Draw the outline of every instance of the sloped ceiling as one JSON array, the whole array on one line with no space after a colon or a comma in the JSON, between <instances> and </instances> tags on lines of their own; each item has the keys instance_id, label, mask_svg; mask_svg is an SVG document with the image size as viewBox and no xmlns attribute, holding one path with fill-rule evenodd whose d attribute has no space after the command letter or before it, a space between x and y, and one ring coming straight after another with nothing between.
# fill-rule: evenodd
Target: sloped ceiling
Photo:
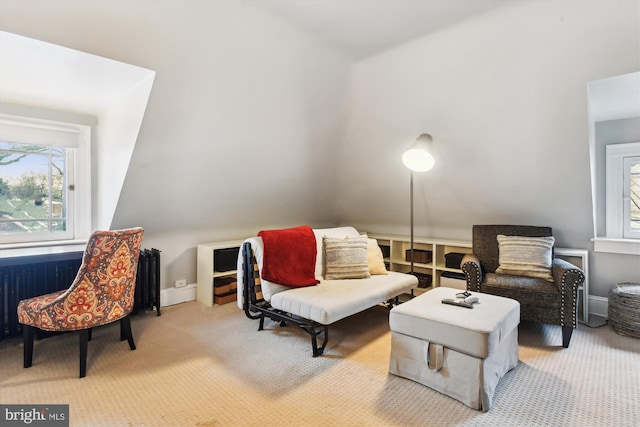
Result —
<instances>
[{"instance_id":1,"label":"sloped ceiling","mask_svg":"<svg viewBox=\"0 0 640 427\"><path fill-rule=\"evenodd\" d=\"M309 32L354 60L358 60L371 56L408 41L417 38L463 21L468 18L520 0L390 0L386 1L376 0L341 1L313 0L296 1L286 0L249 0L249 2L278 15Z\"/></svg>"},{"instance_id":2,"label":"sloped ceiling","mask_svg":"<svg viewBox=\"0 0 640 427\"><path fill-rule=\"evenodd\" d=\"M619 76L610 77L588 83L588 99L589 103L591 120L595 122L628 118L635 117L640 117L640 71Z\"/></svg>"},{"instance_id":3,"label":"sloped ceiling","mask_svg":"<svg viewBox=\"0 0 640 427\"><path fill-rule=\"evenodd\" d=\"M237 162L216 163L214 184L202 188L207 172L220 158L239 158L249 150L257 156L243 162L258 171L262 164L271 163L279 172L262 177L262 196L274 202L264 213L263 222L296 222L305 219L331 221L330 202L333 197L333 175L319 165L332 163L330 145L340 139L349 64L410 39L424 35L515 0L351 1L310 1L151 2L139 0L122 7L116 2L71 4L64 2L40 2L37 11L19 7L20 2L2 2L3 29L53 43L59 50L17 50L38 63L34 66L2 56L2 101L48 108L52 107L98 115L109 105L116 105L149 68L157 70L163 84L154 86L156 103L151 105L145 120L158 124L141 132L143 140L134 153L134 169L119 201L120 191L98 186L97 193L109 202L100 203L97 210L109 213L98 218L100 226L108 227L117 202L116 227L139 223L141 213L149 229L185 228L179 217L196 229L212 222L203 212L213 211L228 222L252 223L255 219L238 217L242 203L237 186L223 186L221 176L231 177L239 170ZM171 173L158 176L153 158L164 158L162 165L189 164L189 168L171 169ZM181 209L192 199L198 188L204 190L204 203L198 211ZM115 146L100 152L98 158L116 166L112 158L123 151ZM190 140L186 151L177 153L168 141ZM175 194L176 204L169 208L161 201L165 194ZM286 26L296 27L302 32L294 38L287 35ZM186 112L194 111L204 119L196 124ZM304 191L306 181L314 182L315 194ZM131 143L132 148L143 118L140 114ZM271 20L260 18L251 9L275 17ZM152 176L157 177L153 185L141 185ZM93 31L79 23L91 20ZM129 161L128 154L123 167L121 184ZM263 135L261 144L255 139L255 131ZM157 115L182 119L170 122ZM253 107L241 100L254 99ZM161 216L148 214L160 210L165 214ZM189 151L198 150L200 155L194 157ZM92 62L79 61L91 55ZM292 211L300 217L288 218ZM32 25L22 26L26 18ZM297 44L292 39L308 40ZM296 211L282 206L296 206Z\"/></svg>"},{"instance_id":4,"label":"sloped ceiling","mask_svg":"<svg viewBox=\"0 0 640 427\"><path fill-rule=\"evenodd\" d=\"M43 108L59 109L97 116L127 94L150 74L149 70L98 56L10 33L0 30L0 98L2 102L23 104Z\"/></svg>"}]
</instances>

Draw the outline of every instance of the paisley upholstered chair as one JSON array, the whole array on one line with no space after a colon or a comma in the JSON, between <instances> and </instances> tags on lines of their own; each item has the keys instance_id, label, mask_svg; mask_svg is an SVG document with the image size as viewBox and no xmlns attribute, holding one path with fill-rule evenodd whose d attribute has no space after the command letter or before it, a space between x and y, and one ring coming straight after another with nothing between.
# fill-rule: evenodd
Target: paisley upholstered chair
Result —
<instances>
[{"instance_id":1,"label":"paisley upholstered chair","mask_svg":"<svg viewBox=\"0 0 640 427\"><path fill-rule=\"evenodd\" d=\"M472 229L472 238L473 254L467 255L462 259L462 269L466 276L467 290L492 294L517 300L520 304L521 320L562 326L563 347L567 348L577 321L577 289L586 280L583 271L566 261L552 257L554 240L551 227L513 225L474 225Z\"/></svg>"},{"instance_id":2,"label":"paisley upholstered chair","mask_svg":"<svg viewBox=\"0 0 640 427\"><path fill-rule=\"evenodd\" d=\"M71 331L79 331L80 353L80 378L86 376L87 349L92 328L120 320L120 340L127 339L131 350L136 349L131 329L129 314L133 308L137 269L143 233L142 227L115 231L97 231L92 234L88 242L78 274L68 289L20 301L17 309L19 323L23 324L24 354L24 368L30 367L32 363L35 329L58 332Z\"/></svg>"}]
</instances>

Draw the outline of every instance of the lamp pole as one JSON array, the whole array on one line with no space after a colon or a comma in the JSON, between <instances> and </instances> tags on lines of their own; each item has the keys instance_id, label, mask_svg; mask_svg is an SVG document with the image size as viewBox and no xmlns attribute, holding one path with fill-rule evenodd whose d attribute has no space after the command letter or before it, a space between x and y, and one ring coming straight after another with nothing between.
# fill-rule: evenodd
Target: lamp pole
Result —
<instances>
[{"instance_id":1,"label":"lamp pole","mask_svg":"<svg viewBox=\"0 0 640 427\"><path fill-rule=\"evenodd\" d=\"M414 203L414 198L413 177L414 174L412 169L410 172L410 271L413 276L414 272ZM412 292L413 295L413 289Z\"/></svg>"},{"instance_id":2,"label":"lamp pole","mask_svg":"<svg viewBox=\"0 0 640 427\"><path fill-rule=\"evenodd\" d=\"M421 134L410 148L406 150L402 157L403 164L411 171L410 178L410 273L414 276L414 181L414 171L422 172L430 170L434 166L435 161L430 151L430 146L433 140L430 134ZM411 293L413 297L414 292L412 288Z\"/></svg>"}]
</instances>

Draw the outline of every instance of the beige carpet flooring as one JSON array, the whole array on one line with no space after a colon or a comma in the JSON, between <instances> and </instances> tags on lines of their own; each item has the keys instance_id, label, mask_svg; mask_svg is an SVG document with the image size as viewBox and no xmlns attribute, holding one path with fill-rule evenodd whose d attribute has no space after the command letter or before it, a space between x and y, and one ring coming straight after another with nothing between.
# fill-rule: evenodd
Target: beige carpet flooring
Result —
<instances>
[{"instance_id":1,"label":"beige carpet flooring","mask_svg":"<svg viewBox=\"0 0 640 427\"><path fill-rule=\"evenodd\" d=\"M88 376L79 380L77 334L67 334L36 341L33 367L23 370L21 339L0 341L0 402L4 404L70 404L70 425L74 426L640 426L640 340L616 334L608 325L596 329L579 324L568 350L561 347L560 327L525 324L520 325L520 364L503 378L497 389L491 411L481 413L417 383L388 374L390 343L387 310L378 306L332 325L329 345L322 357L312 358L308 335L294 327L284 327L267 320L266 330L257 332L258 321L250 320L233 304L210 308L191 302L165 308L160 318L151 312L133 318L132 326L138 350L130 351L126 341L120 342L118 324L96 329L89 345Z\"/></svg>"}]
</instances>

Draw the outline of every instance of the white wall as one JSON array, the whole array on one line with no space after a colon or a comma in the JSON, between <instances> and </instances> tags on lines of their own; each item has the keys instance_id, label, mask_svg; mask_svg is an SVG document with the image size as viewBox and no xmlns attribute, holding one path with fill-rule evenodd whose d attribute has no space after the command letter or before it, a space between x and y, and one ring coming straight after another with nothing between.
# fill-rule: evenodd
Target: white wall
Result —
<instances>
[{"instance_id":1,"label":"white wall","mask_svg":"<svg viewBox=\"0 0 640 427\"><path fill-rule=\"evenodd\" d=\"M591 249L592 225L590 196L586 82L637 70L640 63L638 1L527 1L479 16L354 65L301 30L242 2L214 1L4 1L0 2L0 29L155 70L156 78L112 226L145 226L145 246L162 249L163 287L171 286L177 278L195 282L195 248L197 243L242 238L264 228L306 224L321 226L347 222L365 230L408 234L408 172L400 162L401 153L422 132L432 133L440 156L435 170L416 177L416 226L418 235L468 239L472 223L526 223L552 226L560 246ZM615 265L592 253L593 267L606 272L590 289L603 296L612 282L635 273L637 258L616 258Z\"/></svg>"},{"instance_id":2,"label":"white wall","mask_svg":"<svg viewBox=\"0 0 640 427\"><path fill-rule=\"evenodd\" d=\"M195 246L199 243L254 235L261 228L307 224L324 225L333 218L333 154L341 136L350 63L344 57L282 20L240 1L27 1L2 1L0 5L0 29L154 70L157 75L111 228L139 225L145 227L145 246L162 249L163 287L173 286L175 280L184 278L195 283ZM111 151L100 156L124 157L128 154Z\"/></svg>"},{"instance_id":3,"label":"white wall","mask_svg":"<svg viewBox=\"0 0 640 427\"><path fill-rule=\"evenodd\" d=\"M95 150L92 165L98 167L93 172L97 179L94 193L96 197L95 208L92 212L95 216L92 222L95 229L110 229L119 228L111 226L123 186L140 128L141 120L144 115L154 79L153 73L150 72L149 76L142 81L127 94L106 107L98 116L98 143Z\"/></svg>"},{"instance_id":4,"label":"white wall","mask_svg":"<svg viewBox=\"0 0 640 427\"><path fill-rule=\"evenodd\" d=\"M640 66L639 2L542 1L518 3L471 19L358 63L351 75L351 110L345 141L341 148L337 201L338 222L353 224L364 230L409 233L409 173L400 162L401 154L420 133L429 133L434 137L438 158L434 170L416 176L415 189L416 235L469 239L473 223L510 223L552 226L559 246L592 249L593 227L592 221L586 84L591 80L636 71ZM639 257L620 256L610 270L603 254L590 254L600 273L591 285L591 293L604 297L612 284L621 280L640 280Z\"/></svg>"}]
</instances>

